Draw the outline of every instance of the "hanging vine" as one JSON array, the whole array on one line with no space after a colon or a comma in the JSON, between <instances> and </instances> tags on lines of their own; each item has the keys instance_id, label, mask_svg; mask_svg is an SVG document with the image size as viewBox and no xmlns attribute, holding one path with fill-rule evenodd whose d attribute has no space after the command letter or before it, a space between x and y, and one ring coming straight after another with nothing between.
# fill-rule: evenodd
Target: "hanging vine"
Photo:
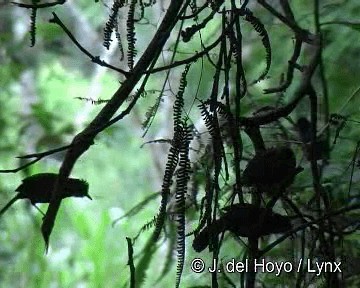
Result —
<instances>
[{"instance_id":1,"label":"hanging vine","mask_svg":"<svg viewBox=\"0 0 360 288\"><path fill-rule=\"evenodd\" d=\"M344 244L345 237L355 232L359 224L345 221L360 210L352 189L357 185L356 168L360 166L358 138L350 162L351 169L349 182L343 182L344 176L334 185L330 158L345 136L353 141L347 130L359 123L341 109L330 114L325 69L327 65L322 25L344 25L354 29L354 23L341 21L322 22L321 1L313 2L314 27L307 27L298 5L289 1L257 1L258 6L249 1L223 0L175 0L167 1L145 0L114 0L108 2L96 1L98 6L107 8L106 22L102 25L103 35L102 45L108 50L115 37L122 62L126 55L127 67L123 69L107 63L87 50L55 12L49 23L58 25L77 48L94 63L110 69L121 75L119 87L112 97L95 100L86 95L76 95L79 100L103 107L85 129L77 134L69 145L48 151L18 157L29 161L17 168L0 170L4 173L17 172L52 154L62 151L67 151L51 192L52 197L41 229L47 248L61 203L63 190L68 189L66 182L76 162L94 143L99 134L132 112L140 99L153 103L140 112L146 114L142 126L148 131L155 116L162 109L161 102L167 98L174 101L166 124L170 127L170 133L148 141L142 146L160 143L168 147L166 162L157 192L149 194L114 223L126 218L133 220L153 199L161 198L156 215L141 227L135 236L127 239L131 287L140 287L161 244L159 238L167 241L165 263L158 280L163 279L172 268L176 269L175 288L181 287L189 249L199 253L212 253L212 260L219 268L224 255L224 243L239 252L241 259L253 262L265 256L271 259L280 253L266 254L277 246L280 252L291 250L291 256L305 258L323 257L329 263L337 262L339 243ZM275 19L292 34L284 47L284 55L291 55L283 63L286 69L274 77L269 73L272 66L272 44L265 15ZM271 277L262 275L251 269L237 277L216 270L210 275L212 288L227 285L252 288ZM339 287L348 280L325 271L319 279L310 279L303 267L296 279L284 275L284 285L291 287L314 286ZM66 1L43 2L32 0L30 4L12 3L19 7L29 9L30 19L29 33L31 46L36 44L39 9L63 5ZM261 48L265 50L265 68L251 85L247 84L250 76L262 60L255 59L249 31L261 38ZM152 234L141 251L139 238L151 230ZM121 14L126 16L126 44L121 27ZM150 36L148 43L138 36L145 26ZM307 160L305 168L299 166L301 157ZM283 242L293 236L293 247ZM186 246L186 236L192 243L192 248ZM174 251L177 255L176 268L173 260ZM358 88L346 104L359 92ZM325 103L324 112L318 103ZM324 95L319 93L319 81ZM160 81L162 88L156 87Z\"/></svg>"}]
</instances>

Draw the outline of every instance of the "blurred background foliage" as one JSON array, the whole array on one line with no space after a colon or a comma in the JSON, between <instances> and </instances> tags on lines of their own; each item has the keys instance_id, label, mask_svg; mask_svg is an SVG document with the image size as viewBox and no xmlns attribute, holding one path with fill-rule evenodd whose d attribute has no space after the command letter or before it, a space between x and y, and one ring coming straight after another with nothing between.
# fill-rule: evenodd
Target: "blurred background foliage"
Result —
<instances>
[{"instance_id":1,"label":"blurred background foliage","mask_svg":"<svg viewBox=\"0 0 360 288\"><path fill-rule=\"evenodd\" d=\"M0 287L126 287L129 280L126 237L135 237L143 225L151 220L157 212L159 200L155 195L134 216L112 223L138 203L160 190L168 144L150 144L142 146L148 140L171 137L172 125L169 121L174 93L176 93L182 68L171 72L170 83L160 104L160 109L147 135L143 137L142 123L150 106L155 105L165 73L159 73L152 77L146 88L151 92L139 102L130 115L98 136L95 143L77 163L73 172L74 177L86 179L90 185L90 194L94 200L68 199L63 202L51 240L49 253L45 255L40 229L42 215L26 201L19 201L0 220ZM120 54L114 43L108 52L102 45L104 24L110 11L102 2L70 1L66 5L38 11L36 47L29 47L29 12L3 1L0 7L0 169L11 169L23 164L16 156L43 151L70 143L72 137L88 124L103 107L75 97L97 100L110 98L123 79L113 72L92 63L81 53L58 27L48 22L54 9L82 45L108 62L123 68L126 64L119 62ZM359 66L360 23L356 23L360 10L358 0L321 1L321 20L323 24L325 70L329 93L329 110L360 122L360 93L353 94L359 87ZM268 30L272 45L273 62L269 78L249 88L249 97L243 101L242 114L249 115L258 108L268 105L275 105L279 99L262 93L262 89L278 85L279 75L286 70L293 46L290 31L251 0L251 6ZM346 194L351 171L350 167L360 135L359 122L348 122L332 151L331 162L323 176L328 179L333 193ZM196 124L200 113L193 108L193 95L206 99L212 86L213 66L206 59L191 65L186 93L189 97L185 105ZM172 259L174 265L176 252L171 244L164 242L149 266L144 287L173 287L176 265L167 266L164 259ZM57 172L64 154L57 153L18 173L0 175L0 205L5 205L23 178L41 172ZM249 79L254 80L265 67L265 54L258 35L244 23L244 64ZM149 22L136 25L137 51L143 51L152 35L149 30L155 31L166 1L159 1L154 10L147 10L146 18ZM300 26L313 30L313 1L290 1ZM187 259L182 282L183 288L208 283L208 275L191 273L189 262L195 257L189 237L187 241ZM294 185L303 199L312 185L308 164L303 162L305 169ZM190 43L180 43L177 55L179 59L201 49L200 38L196 35ZM223 246L224 258L242 259L244 251L237 249L237 243L230 236ZM215 20L202 31L202 42L210 44L216 37L222 21ZM346 240L346 253L359 254L360 236L356 234ZM279 282L265 274L260 279L270 285L291 285L290 273ZM145 232L136 240L135 247L135 262L150 233ZM292 120L308 115L309 105L306 101L297 108ZM271 251L270 256L282 255L287 249L291 250L291 241L287 240L284 245ZM171 56L173 45L169 44L159 60L166 62ZM353 190L359 191L359 169L353 175ZM296 85L292 85L280 100L285 102L290 99ZM293 126L284 121L293 138L297 137ZM300 145L294 145L299 161L303 157ZM320 102L319 127L326 125L322 116ZM170 271L156 284L163 268ZM246 152L252 153L249 140L245 139ZM211 255L202 254L206 263L211 263ZM276 135L276 129L270 125L268 135ZM188 231L196 227L196 219L189 214L195 221ZM353 21L353 25L343 24L344 20ZM172 36L170 43L174 43L176 35ZM46 210L46 205L40 205L41 210ZM336 134L331 129L331 138ZM266 143L271 147L277 143ZM169 234L173 228L169 224ZM231 275L235 280L239 275Z\"/></svg>"}]
</instances>

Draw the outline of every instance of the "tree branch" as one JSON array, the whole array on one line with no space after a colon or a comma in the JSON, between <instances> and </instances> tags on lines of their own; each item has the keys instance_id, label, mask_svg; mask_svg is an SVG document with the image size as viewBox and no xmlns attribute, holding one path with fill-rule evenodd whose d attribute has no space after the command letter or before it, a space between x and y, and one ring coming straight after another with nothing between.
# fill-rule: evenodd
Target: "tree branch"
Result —
<instances>
[{"instance_id":1,"label":"tree branch","mask_svg":"<svg viewBox=\"0 0 360 288\"><path fill-rule=\"evenodd\" d=\"M127 78L129 77L130 73L122 69L109 64L102 60L101 60L99 56L94 56L80 44L72 34L63 23L53 11L53 18L48 21L52 23L59 25L61 27L71 40L80 50L82 52L91 59L91 61L101 66L103 66L109 68L122 74Z\"/></svg>"},{"instance_id":2,"label":"tree branch","mask_svg":"<svg viewBox=\"0 0 360 288\"><path fill-rule=\"evenodd\" d=\"M319 39L320 39L318 35L314 35L314 41L312 47L312 54L308 64L305 68L303 72L302 79L299 85L294 94L293 100L286 105L270 111L268 113L255 116L251 117L240 117L239 121L241 126L257 126L267 124L289 115L295 108L301 99L309 93L311 85L311 80L314 73L319 63L320 59L320 46Z\"/></svg>"},{"instance_id":3,"label":"tree branch","mask_svg":"<svg viewBox=\"0 0 360 288\"><path fill-rule=\"evenodd\" d=\"M160 26L156 32L152 40L134 68L132 73L115 93L108 103L104 107L95 118L84 130L74 137L71 147L67 152L65 158L59 171L59 177L54 189L52 198L47 211L41 229L46 246L46 250L48 248L49 240L61 202L61 190L59 189L69 175L79 157L88 150L90 146L94 143L94 138L103 130L97 130L108 122L127 98L148 67L154 59L154 56L158 55L158 51L162 49L170 35L170 33L176 23L184 1L176 0L172 0Z\"/></svg>"},{"instance_id":4,"label":"tree branch","mask_svg":"<svg viewBox=\"0 0 360 288\"><path fill-rule=\"evenodd\" d=\"M18 6L18 7L30 9L47 8L58 5L62 5L67 1L65 0L61 0L57 1L48 3L36 4L25 4L17 2L10 2L13 4Z\"/></svg>"},{"instance_id":5,"label":"tree branch","mask_svg":"<svg viewBox=\"0 0 360 288\"><path fill-rule=\"evenodd\" d=\"M53 149L43 152L19 156L16 158L23 159L36 158L25 164L13 169L8 169L0 170L0 173L15 173L26 168L39 161L43 158L50 155L66 150L71 147L71 145L68 145Z\"/></svg>"}]
</instances>

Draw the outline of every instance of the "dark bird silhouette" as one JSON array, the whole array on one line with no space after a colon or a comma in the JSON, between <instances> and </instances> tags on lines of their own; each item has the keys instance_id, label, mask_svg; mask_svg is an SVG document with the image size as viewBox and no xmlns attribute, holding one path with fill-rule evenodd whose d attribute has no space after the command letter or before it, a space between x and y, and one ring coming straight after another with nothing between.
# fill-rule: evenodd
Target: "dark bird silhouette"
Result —
<instances>
[{"instance_id":1,"label":"dark bird silhouette","mask_svg":"<svg viewBox=\"0 0 360 288\"><path fill-rule=\"evenodd\" d=\"M273 212L269 209L263 208L259 208L251 204L237 204L224 208L225 214L215 221L209 226L205 227L195 238L192 245L195 251L200 252L204 250L209 244L211 235L217 236L218 234L228 230L237 236L255 238L276 233L283 233L292 229L290 218Z\"/></svg>"},{"instance_id":2,"label":"dark bird silhouette","mask_svg":"<svg viewBox=\"0 0 360 288\"><path fill-rule=\"evenodd\" d=\"M316 160L324 159L323 158L328 154L327 141L323 139L316 139L316 141L314 144L314 152L312 156L311 139L312 134L313 128L312 130L311 123L304 117L302 117L298 119L296 124L299 135L300 140L303 142L303 149L307 160L310 161L313 156Z\"/></svg>"},{"instance_id":3,"label":"dark bird silhouette","mask_svg":"<svg viewBox=\"0 0 360 288\"><path fill-rule=\"evenodd\" d=\"M311 123L304 117L302 117L298 119L296 124L299 135L300 140L304 143L307 143L311 141L311 137L312 131Z\"/></svg>"},{"instance_id":4,"label":"dark bird silhouette","mask_svg":"<svg viewBox=\"0 0 360 288\"><path fill-rule=\"evenodd\" d=\"M51 173L40 173L28 177L22 180L22 184L15 190L19 193L12 199L2 208L0 212L0 216L7 211L8 208L15 202L20 199L28 199L34 207L36 203L49 203L52 197L52 193L55 184L59 174ZM65 183L61 189L62 194L62 198L73 197L87 197L92 200L88 193L88 183L84 180L72 178L68 178Z\"/></svg>"},{"instance_id":5,"label":"dark bird silhouette","mask_svg":"<svg viewBox=\"0 0 360 288\"><path fill-rule=\"evenodd\" d=\"M256 154L249 162L243 173L243 184L249 186L267 186L268 188L274 185L278 185L286 188L292 183L296 175L304 169L300 168L296 168L296 159L293 151L287 147L279 147L275 148L272 148Z\"/></svg>"}]
</instances>

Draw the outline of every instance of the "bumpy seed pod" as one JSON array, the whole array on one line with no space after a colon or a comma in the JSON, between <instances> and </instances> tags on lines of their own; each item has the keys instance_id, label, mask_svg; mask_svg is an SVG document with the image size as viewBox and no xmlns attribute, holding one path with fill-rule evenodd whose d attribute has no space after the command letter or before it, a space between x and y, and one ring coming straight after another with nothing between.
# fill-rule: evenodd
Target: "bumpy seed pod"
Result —
<instances>
[{"instance_id":1,"label":"bumpy seed pod","mask_svg":"<svg viewBox=\"0 0 360 288\"><path fill-rule=\"evenodd\" d=\"M217 235L225 231L229 231L238 236L255 238L276 233L283 233L292 229L290 218L273 212L269 209L263 208L259 208L251 204L247 204L235 204L225 208L225 214L209 226L205 227L195 238L193 242L193 247L195 251L200 252L206 248L209 244L211 235Z\"/></svg>"},{"instance_id":2,"label":"bumpy seed pod","mask_svg":"<svg viewBox=\"0 0 360 288\"><path fill-rule=\"evenodd\" d=\"M15 202L19 199L27 199L34 205L37 203L49 203L52 197L52 192L54 188L56 182L58 178L58 174L52 173L40 173L28 177L22 180L22 184L15 189L18 193L15 197L8 202L0 212L0 216ZM65 183L63 187L60 187L62 195L62 198L73 197L87 197L91 199L88 193L88 183L84 180L72 178L68 178Z\"/></svg>"},{"instance_id":3,"label":"bumpy seed pod","mask_svg":"<svg viewBox=\"0 0 360 288\"><path fill-rule=\"evenodd\" d=\"M256 154L249 162L243 174L243 183L248 186L263 186L282 185L285 187L289 186L293 181L296 174L303 170L296 167L296 159L292 150L287 147L278 147L269 149L261 153Z\"/></svg>"}]
</instances>

